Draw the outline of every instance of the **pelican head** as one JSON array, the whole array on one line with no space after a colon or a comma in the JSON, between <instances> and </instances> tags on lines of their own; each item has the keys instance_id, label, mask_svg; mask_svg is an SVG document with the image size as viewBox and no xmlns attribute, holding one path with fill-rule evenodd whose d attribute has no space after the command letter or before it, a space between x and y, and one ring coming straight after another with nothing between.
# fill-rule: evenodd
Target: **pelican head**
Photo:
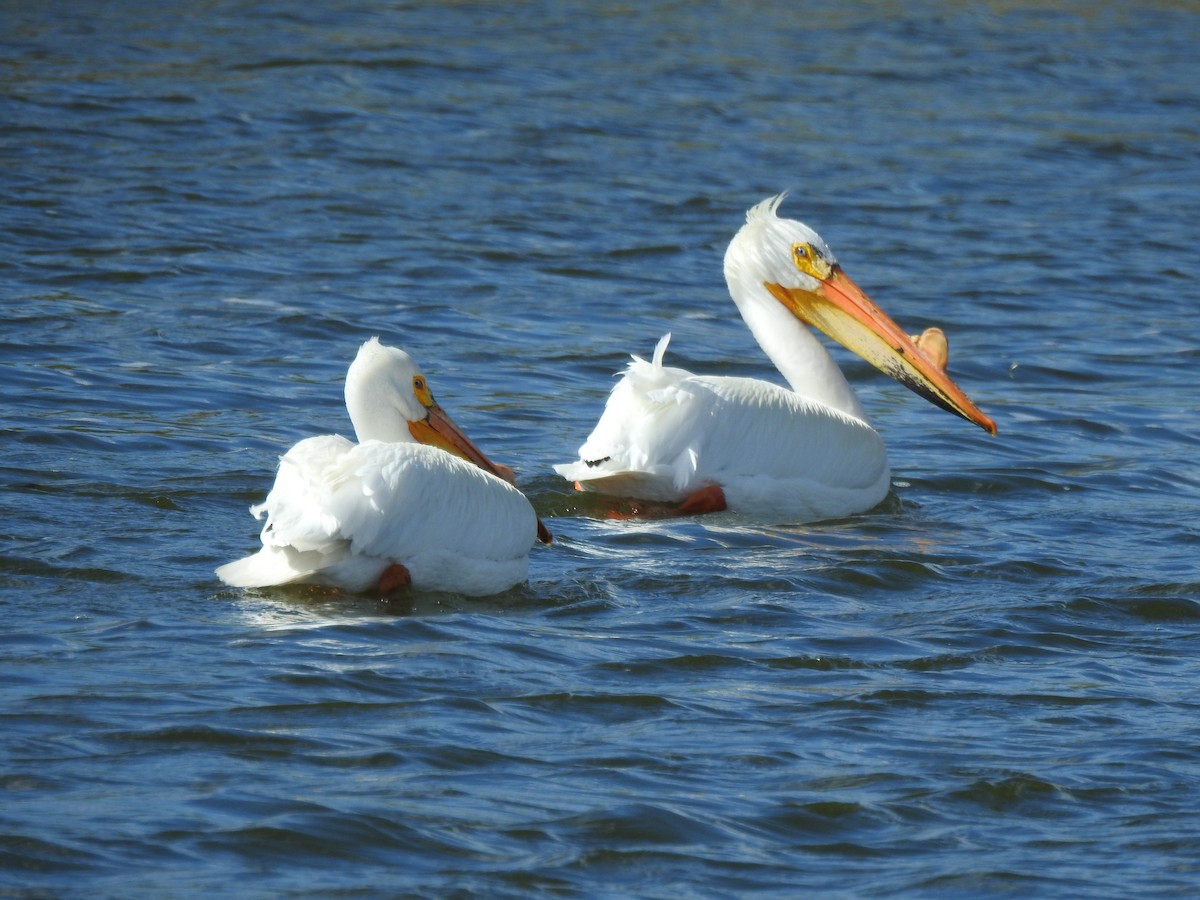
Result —
<instances>
[{"instance_id":1,"label":"pelican head","mask_svg":"<svg viewBox=\"0 0 1200 900\"><path fill-rule=\"evenodd\" d=\"M414 360L402 349L382 345L376 336L362 345L347 374L345 385L346 406L359 441L376 440L387 442L417 442L435 446L468 460L494 475L510 481L468 438L435 401L427 380Z\"/></svg>"},{"instance_id":2,"label":"pelican head","mask_svg":"<svg viewBox=\"0 0 1200 900\"><path fill-rule=\"evenodd\" d=\"M359 441L376 440L393 443L417 442L437 447L471 462L487 472L511 484L516 480L510 467L495 465L464 433L435 400L426 378L414 360L402 349L382 345L377 337L372 337L361 346L347 373L345 388L346 406ZM550 544L550 534L538 519L539 540Z\"/></svg>"},{"instance_id":3,"label":"pelican head","mask_svg":"<svg viewBox=\"0 0 1200 900\"><path fill-rule=\"evenodd\" d=\"M747 212L746 223L731 242L725 256L725 274L730 283L751 281L761 286L803 323L817 328L932 403L962 417L995 434L995 422L979 410L930 355L926 353L844 273L825 241L804 223L778 216L777 209L787 194L781 194L762 201Z\"/></svg>"},{"instance_id":4,"label":"pelican head","mask_svg":"<svg viewBox=\"0 0 1200 900\"><path fill-rule=\"evenodd\" d=\"M402 349L382 345L377 337L373 337L361 346L347 373L345 384L345 398L348 411L359 441L376 440L393 443L418 441L410 429L412 423L425 420L428 408L420 402L417 392L417 384L428 390L423 374L415 361Z\"/></svg>"}]
</instances>

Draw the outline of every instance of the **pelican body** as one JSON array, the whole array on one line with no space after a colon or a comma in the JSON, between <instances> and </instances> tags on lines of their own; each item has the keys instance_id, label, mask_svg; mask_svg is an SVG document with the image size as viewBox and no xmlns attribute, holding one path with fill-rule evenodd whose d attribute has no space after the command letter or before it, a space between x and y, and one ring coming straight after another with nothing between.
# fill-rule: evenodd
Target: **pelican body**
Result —
<instances>
[{"instance_id":1,"label":"pelican body","mask_svg":"<svg viewBox=\"0 0 1200 900\"><path fill-rule=\"evenodd\" d=\"M549 543L550 537L525 496L507 481L512 475L491 463L436 404L423 374L408 354L373 338L362 345L345 378L345 400L358 442L334 434L299 441L281 459L274 485L263 503L250 508L256 518L266 517L258 553L216 569L222 581L236 587L257 587L295 583L317 583L359 593L376 587L382 594L406 586L483 596L502 591L526 579L529 550L537 538Z\"/></svg>"},{"instance_id":2,"label":"pelican body","mask_svg":"<svg viewBox=\"0 0 1200 900\"><path fill-rule=\"evenodd\" d=\"M660 340L650 362L636 356L610 394L602 416L580 450L580 460L554 467L580 490L679 504L683 513L727 508L794 521L814 521L860 513L880 503L889 491L890 473L885 447L834 360L808 326L813 325L932 402L995 433L995 426L947 375L935 352L921 347L880 310L843 271L821 236L803 223L777 216L782 194L753 206L725 254L724 271L730 294L751 332L789 387L749 378L699 375L663 364L670 334ZM690 502L705 491L703 504Z\"/></svg>"}]
</instances>

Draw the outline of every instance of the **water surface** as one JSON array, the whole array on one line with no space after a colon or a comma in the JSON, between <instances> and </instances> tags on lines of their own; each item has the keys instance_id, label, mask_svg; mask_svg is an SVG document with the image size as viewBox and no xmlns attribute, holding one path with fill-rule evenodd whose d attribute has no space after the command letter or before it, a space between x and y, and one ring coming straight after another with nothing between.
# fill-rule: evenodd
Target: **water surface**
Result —
<instances>
[{"instance_id":1,"label":"water surface","mask_svg":"<svg viewBox=\"0 0 1200 900\"><path fill-rule=\"evenodd\" d=\"M3 449L0 471L0 887L19 895L329 894L743 896L752 894L1134 896L1191 894L1200 882L1199 576L1194 212L1200 202L1200 12L1193 3L1059 3L603 4L116 4L9 10L0 43ZM818 228L853 278L911 331L936 323L950 334L952 372L1001 429L992 439L837 351L890 450L894 491L876 511L809 526L729 515L662 523L602 522L549 468L575 454L624 360L672 331L671 360L694 370L775 378L726 296L720 258L748 206L786 188L785 212ZM484 601L428 593L388 604L308 590L225 590L211 570L255 547L257 523L245 512L269 487L277 455L302 436L348 429L339 384L358 343L375 333L421 360L443 404L491 456L510 465L558 540L533 554L529 583Z\"/></svg>"}]
</instances>

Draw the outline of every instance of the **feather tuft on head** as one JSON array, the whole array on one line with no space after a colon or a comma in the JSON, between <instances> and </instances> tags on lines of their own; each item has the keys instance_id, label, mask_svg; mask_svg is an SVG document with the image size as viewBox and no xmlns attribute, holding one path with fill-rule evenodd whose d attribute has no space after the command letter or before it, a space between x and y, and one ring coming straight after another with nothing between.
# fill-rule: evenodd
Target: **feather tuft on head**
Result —
<instances>
[{"instance_id":1,"label":"feather tuft on head","mask_svg":"<svg viewBox=\"0 0 1200 900\"><path fill-rule=\"evenodd\" d=\"M778 217L778 208L788 195L788 191L784 191L776 195L769 197L750 208L746 214L746 223L764 222Z\"/></svg>"}]
</instances>

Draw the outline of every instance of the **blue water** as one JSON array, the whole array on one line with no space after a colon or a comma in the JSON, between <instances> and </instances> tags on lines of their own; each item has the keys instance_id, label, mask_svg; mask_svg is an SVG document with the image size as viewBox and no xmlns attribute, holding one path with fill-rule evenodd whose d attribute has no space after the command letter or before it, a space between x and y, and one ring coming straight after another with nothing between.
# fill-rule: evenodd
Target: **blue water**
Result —
<instances>
[{"instance_id":1,"label":"blue water","mask_svg":"<svg viewBox=\"0 0 1200 900\"><path fill-rule=\"evenodd\" d=\"M0 892L17 896L705 896L1175 896L1200 891L1200 506L1196 212L1200 205L1200 11L1194 3L1051 3L373 4L335 3L7 4L0 33L0 379ZM878 510L811 526L725 515L656 523L602 521L549 468L574 456L625 359L673 331L672 361L697 371L776 377L726 297L720 257L750 204L789 188L785 211L820 230L852 278L911 332L935 323L949 332L954 377L1000 426L993 439L837 351L890 450L894 491ZM509 465L558 540L533 552L529 583L492 599L417 594L387 604L304 589L226 590L211 570L254 549L258 524L245 511L269 488L277 456L302 436L348 430L339 384L359 342L376 333L421 361L443 405L492 457Z\"/></svg>"}]
</instances>

